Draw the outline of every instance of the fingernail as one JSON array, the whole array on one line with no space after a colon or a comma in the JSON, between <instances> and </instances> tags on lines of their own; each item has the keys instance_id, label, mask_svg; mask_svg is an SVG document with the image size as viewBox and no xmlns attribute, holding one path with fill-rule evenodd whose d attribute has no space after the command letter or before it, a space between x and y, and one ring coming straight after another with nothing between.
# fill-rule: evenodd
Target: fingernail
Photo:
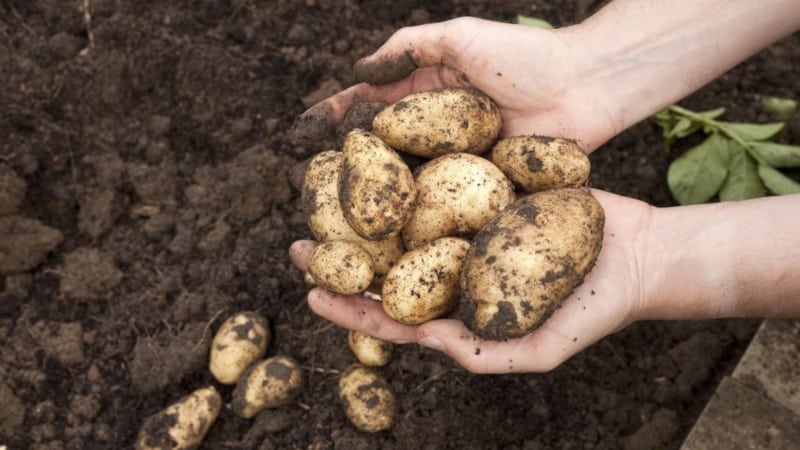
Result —
<instances>
[{"instance_id":1,"label":"fingernail","mask_svg":"<svg viewBox=\"0 0 800 450\"><path fill-rule=\"evenodd\" d=\"M437 338L432 336L428 336L419 340L417 343L425 347L439 351L444 351L445 347L443 342Z\"/></svg>"}]
</instances>

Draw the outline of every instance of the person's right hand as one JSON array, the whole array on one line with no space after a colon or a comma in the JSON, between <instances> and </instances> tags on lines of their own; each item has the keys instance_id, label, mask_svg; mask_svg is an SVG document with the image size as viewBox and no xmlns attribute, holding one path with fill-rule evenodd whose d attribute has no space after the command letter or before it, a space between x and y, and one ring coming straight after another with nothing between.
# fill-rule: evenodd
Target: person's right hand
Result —
<instances>
[{"instance_id":1,"label":"person's right hand","mask_svg":"<svg viewBox=\"0 0 800 450\"><path fill-rule=\"evenodd\" d=\"M580 34L572 27L554 30L468 18L460 18L449 21L400 29L375 53L357 62L354 69L357 76L362 82L314 106L299 117L295 125L296 138L302 144L312 145L330 134L354 104L365 101L395 102L408 94L443 87L472 86L486 93L499 105L504 120L503 135L533 134L574 139L588 153L621 130L621 126L608 111L616 110L603 103L611 99L601 87L592 85L594 69L590 66L594 61L585 45L575 44Z\"/></svg>"}]
</instances>

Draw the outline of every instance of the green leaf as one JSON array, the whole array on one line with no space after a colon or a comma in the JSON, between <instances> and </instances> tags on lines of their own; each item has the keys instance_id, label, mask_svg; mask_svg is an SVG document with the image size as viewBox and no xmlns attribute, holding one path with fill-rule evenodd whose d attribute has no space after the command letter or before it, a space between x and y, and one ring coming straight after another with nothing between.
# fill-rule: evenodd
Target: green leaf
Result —
<instances>
[{"instance_id":1,"label":"green leaf","mask_svg":"<svg viewBox=\"0 0 800 450\"><path fill-rule=\"evenodd\" d=\"M681 135L681 134L692 128L693 122L692 120L686 117L683 117L678 120L670 130L663 136L667 139L673 139L677 137L684 137L689 134Z\"/></svg>"},{"instance_id":2,"label":"green leaf","mask_svg":"<svg viewBox=\"0 0 800 450\"><path fill-rule=\"evenodd\" d=\"M760 97L762 104L767 111L771 113L780 120L786 121L792 117L797 110L798 102L789 98L785 98L768 96Z\"/></svg>"},{"instance_id":3,"label":"green leaf","mask_svg":"<svg viewBox=\"0 0 800 450\"><path fill-rule=\"evenodd\" d=\"M538 18L521 15L517 15L517 24L532 26L541 28L550 29L554 28L550 23L545 20Z\"/></svg>"},{"instance_id":4,"label":"green leaf","mask_svg":"<svg viewBox=\"0 0 800 450\"><path fill-rule=\"evenodd\" d=\"M719 107L721 108L718 108L702 112L699 112L698 115L700 115L707 119L708 119L712 120L717 118L724 114L726 110L724 107Z\"/></svg>"},{"instance_id":5,"label":"green leaf","mask_svg":"<svg viewBox=\"0 0 800 450\"><path fill-rule=\"evenodd\" d=\"M759 164L758 169L758 173L767 188L772 192L776 194L781 195L800 193L800 183L788 177L776 169L763 164Z\"/></svg>"},{"instance_id":6,"label":"green leaf","mask_svg":"<svg viewBox=\"0 0 800 450\"><path fill-rule=\"evenodd\" d=\"M721 125L725 131L733 134L745 141L765 141L773 138L779 134L785 127L785 123L779 122L764 124L738 123L718 121L717 123Z\"/></svg>"},{"instance_id":7,"label":"green leaf","mask_svg":"<svg viewBox=\"0 0 800 450\"><path fill-rule=\"evenodd\" d=\"M791 167L800 167L800 146L787 145L770 142L750 142L749 144L755 157L760 161L774 167L786 168Z\"/></svg>"},{"instance_id":8,"label":"green leaf","mask_svg":"<svg viewBox=\"0 0 800 450\"><path fill-rule=\"evenodd\" d=\"M667 181L673 195L681 205L704 203L714 196L719 190L726 178L728 170L728 141L719 134L714 133L699 145L691 149L672 162L668 170Z\"/></svg>"},{"instance_id":9,"label":"green leaf","mask_svg":"<svg viewBox=\"0 0 800 450\"><path fill-rule=\"evenodd\" d=\"M729 140L728 145L729 160L728 169L728 174L719 191L719 197L721 201L743 200L745 199L763 197L766 193L766 189L758 174L758 163L742 146L735 142Z\"/></svg>"}]
</instances>

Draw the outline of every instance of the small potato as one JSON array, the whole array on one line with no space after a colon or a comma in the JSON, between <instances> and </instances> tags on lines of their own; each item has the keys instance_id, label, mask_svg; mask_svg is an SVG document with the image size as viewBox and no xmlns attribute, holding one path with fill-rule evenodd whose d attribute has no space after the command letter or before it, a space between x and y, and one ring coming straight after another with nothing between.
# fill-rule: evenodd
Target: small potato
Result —
<instances>
[{"instance_id":1,"label":"small potato","mask_svg":"<svg viewBox=\"0 0 800 450\"><path fill-rule=\"evenodd\" d=\"M354 231L345 218L339 199L339 182L344 158L342 153L337 151L327 151L318 154L310 161L304 177L302 189L302 202L304 211L308 217L308 225L315 239L322 242L337 240L343 240L356 243L369 252L373 259L375 274L378 279L385 275L405 251L400 236L395 236L379 241L371 241L364 238Z\"/></svg>"},{"instance_id":2,"label":"small potato","mask_svg":"<svg viewBox=\"0 0 800 450\"><path fill-rule=\"evenodd\" d=\"M367 432L376 432L388 429L394 424L397 409L395 396L386 380L373 370L359 364L355 364L348 367L342 374L339 381L339 397L343 405L345 414L353 425L360 430Z\"/></svg>"},{"instance_id":3,"label":"small potato","mask_svg":"<svg viewBox=\"0 0 800 450\"><path fill-rule=\"evenodd\" d=\"M219 394L212 386L199 389L184 397L165 409L147 418L144 422L139 432L136 443L136 450L160 450L187 449L196 448L202 441L219 414L222 402Z\"/></svg>"},{"instance_id":4,"label":"small potato","mask_svg":"<svg viewBox=\"0 0 800 450\"><path fill-rule=\"evenodd\" d=\"M359 245L348 241L335 240L322 243L315 247L308 258L308 270L317 285L329 291L340 294L348 295L362 292L370 286L374 276L374 268L371 255Z\"/></svg>"},{"instance_id":5,"label":"small potato","mask_svg":"<svg viewBox=\"0 0 800 450\"><path fill-rule=\"evenodd\" d=\"M419 168L415 176L417 187L417 206L411 219L401 232L407 249L414 249L427 242L446 236L456 236L470 238L486 223L516 199L512 185L498 168L485 158L465 153L456 153L442 156L430 161Z\"/></svg>"},{"instance_id":6,"label":"small potato","mask_svg":"<svg viewBox=\"0 0 800 450\"><path fill-rule=\"evenodd\" d=\"M209 369L213 376L222 384L235 384L243 372L253 363L265 355L271 336L267 319L254 312L247 311L238 313L230 317L221 325L212 342L209 360Z\"/></svg>"},{"instance_id":7,"label":"small potato","mask_svg":"<svg viewBox=\"0 0 800 450\"><path fill-rule=\"evenodd\" d=\"M461 310L466 326L481 338L498 340L523 336L543 324L590 272L601 249L605 218L603 209L587 188L566 188L543 191L521 198L483 228L475 237L465 260L461 280Z\"/></svg>"},{"instance_id":8,"label":"small potato","mask_svg":"<svg viewBox=\"0 0 800 450\"><path fill-rule=\"evenodd\" d=\"M360 363L366 366L384 366L390 361L393 351L393 344L371 336L365 333L353 330L350 330L348 334L348 343L349 347Z\"/></svg>"},{"instance_id":9,"label":"small potato","mask_svg":"<svg viewBox=\"0 0 800 450\"><path fill-rule=\"evenodd\" d=\"M234 413L243 418L251 418L264 409L275 408L291 403L299 394L302 388L303 378L302 369L294 359L286 356L275 356L250 367L239 380L233 392L233 400L231 405Z\"/></svg>"},{"instance_id":10,"label":"small potato","mask_svg":"<svg viewBox=\"0 0 800 450\"><path fill-rule=\"evenodd\" d=\"M515 136L499 140L494 146L490 155L491 161L519 188L529 193L537 192L543 190L571 187L578 187L584 184L588 178L590 171L590 162L588 157L573 140L535 136Z\"/></svg>"},{"instance_id":11,"label":"small potato","mask_svg":"<svg viewBox=\"0 0 800 450\"><path fill-rule=\"evenodd\" d=\"M392 147L403 152L425 157L432 158L450 153L464 152L476 154L480 154L488 150L498 137L502 127L502 117L496 104L486 95L472 88L445 88L424 92L416 93L405 97L378 113L373 120L371 131Z\"/></svg>"},{"instance_id":12,"label":"small potato","mask_svg":"<svg viewBox=\"0 0 800 450\"><path fill-rule=\"evenodd\" d=\"M405 325L417 325L442 316L454 310L458 304L460 275L464 259L470 246L469 242L461 238L444 237L428 243L405 254L392 269L387 276L382 289L382 304L386 314Z\"/></svg>"},{"instance_id":13,"label":"small potato","mask_svg":"<svg viewBox=\"0 0 800 450\"><path fill-rule=\"evenodd\" d=\"M403 225L410 219L416 196L416 190L413 175L401 157L380 139L371 133L360 129L355 129L348 134L343 147L344 160L339 188L339 197L345 217L353 229L361 236L372 241L381 240L398 235Z\"/></svg>"}]
</instances>

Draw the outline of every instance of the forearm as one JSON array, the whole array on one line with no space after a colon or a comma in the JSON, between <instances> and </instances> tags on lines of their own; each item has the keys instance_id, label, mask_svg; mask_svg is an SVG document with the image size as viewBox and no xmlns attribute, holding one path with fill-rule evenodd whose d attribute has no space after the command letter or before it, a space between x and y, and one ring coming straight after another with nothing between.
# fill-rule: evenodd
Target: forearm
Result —
<instances>
[{"instance_id":1,"label":"forearm","mask_svg":"<svg viewBox=\"0 0 800 450\"><path fill-rule=\"evenodd\" d=\"M606 103L605 108L615 120L618 132L688 95L763 48L800 28L800 4L795 0L616 0L579 25L565 29L578 44L575 57L591 60L590 64L580 66L592 72L578 75L579 79L593 80L596 97Z\"/></svg>"},{"instance_id":2,"label":"forearm","mask_svg":"<svg viewBox=\"0 0 800 450\"><path fill-rule=\"evenodd\" d=\"M651 256L643 262L644 287L642 308L637 315L639 319L700 319L730 317L800 317L800 194L737 202L659 209L655 209L646 239L642 244L651 250L646 254Z\"/></svg>"}]
</instances>

